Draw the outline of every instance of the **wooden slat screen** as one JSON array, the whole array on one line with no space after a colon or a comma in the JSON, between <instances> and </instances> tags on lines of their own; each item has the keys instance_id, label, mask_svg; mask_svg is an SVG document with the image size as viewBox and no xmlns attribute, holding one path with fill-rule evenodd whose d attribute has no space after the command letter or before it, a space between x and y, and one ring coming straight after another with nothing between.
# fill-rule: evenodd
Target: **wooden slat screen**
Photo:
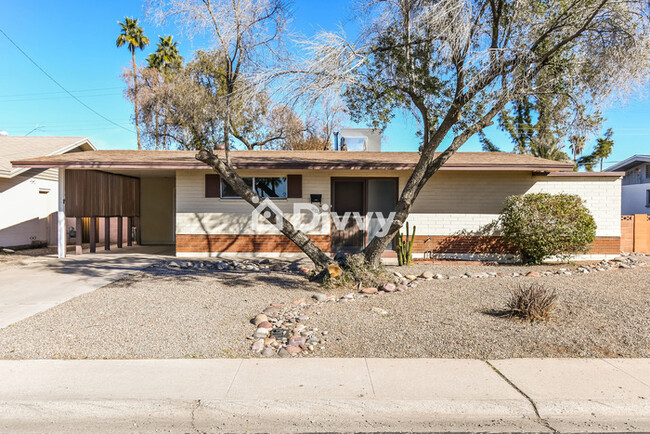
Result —
<instances>
[{"instance_id":1,"label":"wooden slat screen","mask_svg":"<svg viewBox=\"0 0 650 434\"><path fill-rule=\"evenodd\" d=\"M66 170L65 191L65 212L67 217L132 217L139 216L140 203L139 184L139 179L131 177L90 170Z\"/></svg>"}]
</instances>

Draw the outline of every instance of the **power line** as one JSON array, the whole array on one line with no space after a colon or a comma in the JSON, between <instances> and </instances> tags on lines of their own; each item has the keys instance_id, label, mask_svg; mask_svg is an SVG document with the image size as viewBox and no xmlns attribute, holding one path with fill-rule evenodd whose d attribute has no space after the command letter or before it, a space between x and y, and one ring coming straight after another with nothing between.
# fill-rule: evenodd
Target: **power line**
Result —
<instances>
[{"instance_id":1,"label":"power line","mask_svg":"<svg viewBox=\"0 0 650 434\"><path fill-rule=\"evenodd\" d=\"M134 131L119 124L106 117L89 106L69 91L49 74L37 63L23 50L18 46L0 27L0 32L33 64L46 76L66 93L86 108L92 112L106 121L129 132L134 132Z\"/></svg>"},{"instance_id":2,"label":"power line","mask_svg":"<svg viewBox=\"0 0 650 434\"><path fill-rule=\"evenodd\" d=\"M66 92L58 91L51 91L47 92L37 92L16 94L12 94L0 95L0 98L24 97L37 96L48 95L63 94ZM79 94L80 93L101 91L123 89L123 87L116 86L112 87L98 88L88 89L74 90L70 92Z\"/></svg>"}]
</instances>

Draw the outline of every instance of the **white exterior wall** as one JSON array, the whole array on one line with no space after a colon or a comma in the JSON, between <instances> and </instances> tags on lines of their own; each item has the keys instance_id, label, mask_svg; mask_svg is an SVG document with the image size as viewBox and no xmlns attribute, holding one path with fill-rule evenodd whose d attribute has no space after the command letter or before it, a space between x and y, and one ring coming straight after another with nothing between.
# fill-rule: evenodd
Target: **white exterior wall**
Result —
<instances>
[{"instance_id":1,"label":"white exterior wall","mask_svg":"<svg viewBox=\"0 0 650 434\"><path fill-rule=\"evenodd\" d=\"M474 172L442 171L434 175L421 192L414 205L408 221L417 227L417 235L452 235L464 231L475 232L496 219L502 208L506 197L511 195L541 192L579 194L594 217L597 225L597 236L620 236L620 211L621 179L585 177L557 177L533 176L529 173L478 171ZM254 232L251 223L252 206L240 199L204 198L204 176L210 171L183 170L176 173L177 214L176 234L278 234L278 230L261 219L262 229ZM302 199L289 199L273 201L292 222L297 222L298 217L291 214L294 202L308 203L310 194L322 194L323 204L331 204L331 177L398 177L400 192L409 177L406 172L361 170L355 171L294 171L264 170L264 176L285 176L289 174L302 174ZM317 230L307 233L311 235L325 235L330 233L329 219L323 217L322 224ZM259 175L259 171L239 171L242 177Z\"/></svg>"},{"instance_id":2,"label":"white exterior wall","mask_svg":"<svg viewBox=\"0 0 650 434\"><path fill-rule=\"evenodd\" d=\"M275 227L260 217L257 232L252 228L252 207L242 199L205 198L205 175L215 172L191 170L178 170L176 174L176 201L177 205L176 234L239 234L243 235L264 234L281 234ZM322 204L331 204L331 192L330 183L331 177L388 176L398 176L394 171L298 171L264 170L262 176L281 177L291 174L302 175L302 199L278 199L272 201L283 213L284 217L290 220L294 224L312 219L307 214L293 215L293 207L295 203L309 203L311 194L322 194ZM322 213L321 226L314 230L307 231L307 235L329 235L330 229L329 214ZM260 176L260 171L238 171L242 177ZM402 186L406 178L403 176L400 182Z\"/></svg>"},{"instance_id":3,"label":"white exterior wall","mask_svg":"<svg viewBox=\"0 0 650 434\"><path fill-rule=\"evenodd\" d=\"M650 207L648 207L648 196L650 189L650 182L643 184L622 185L622 215L645 214L650 214Z\"/></svg>"},{"instance_id":4,"label":"white exterior wall","mask_svg":"<svg viewBox=\"0 0 650 434\"><path fill-rule=\"evenodd\" d=\"M12 246L27 245L33 242L50 242L48 230L48 217L52 214L57 212L58 188L57 176L50 171L42 172L35 176L30 176L33 171L29 171L10 179L0 178L0 246ZM39 193L39 189L49 190L47 193ZM56 223L56 215L52 219Z\"/></svg>"},{"instance_id":5,"label":"white exterior wall","mask_svg":"<svg viewBox=\"0 0 650 434\"><path fill-rule=\"evenodd\" d=\"M621 225L620 221L621 211L621 178L581 178L569 177L565 178L557 177L534 177L538 181L528 192L533 193L542 192L555 194L562 193L578 194L584 200L585 204L592 214L597 225L596 235L602 237L621 237Z\"/></svg>"}]
</instances>

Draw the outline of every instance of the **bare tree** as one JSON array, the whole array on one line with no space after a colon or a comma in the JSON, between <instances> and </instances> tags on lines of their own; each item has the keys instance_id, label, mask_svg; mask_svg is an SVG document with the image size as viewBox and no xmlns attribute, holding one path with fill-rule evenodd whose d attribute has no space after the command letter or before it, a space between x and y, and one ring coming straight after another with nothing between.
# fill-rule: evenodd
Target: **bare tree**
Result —
<instances>
[{"instance_id":1,"label":"bare tree","mask_svg":"<svg viewBox=\"0 0 650 434\"><path fill-rule=\"evenodd\" d=\"M210 32L224 59L215 68L222 68L226 80L224 142L229 150L230 118L235 106L234 99L250 93L256 85L282 79L284 93L311 105L343 96L354 121L368 120L375 127L384 127L398 110L412 113L419 122L422 141L419 160L402 191L395 209L396 214L386 235L374 238L364 250L366 264L374 268L380 261L381 254L406 221L414 201L431 176L472 136L490 125L507 104L527 96L560 92L550 73L548 81L536 80L543 72L562 65L570 78L562 83L562 93L593 107L630 93L646 80L650 56L650 22L647 1L593 0L550 1L542 4L533 0L361 0L358 4L365 27L358 41L350 41L340 33L324 32L301 42L305 54L301 63L291 66L270 67L260 49L268 56L278 54L277 36L284 27L285 10L280 2L269 0L237 0L232 2L203 0L156 1L155 15L161 20L175 15L186 26ZM211 151L204 127L196 124L190 132L193 142L201 145L197 158L216 170L233 189L254 207L260 200L232 169L228 156L223 161ZM283 218L282 232L301 248L320 269L332 260ZM450 145L441 152L436 151L448 135L454 136ZM255 85L238 87L243 79Z\"/></svg>"},{"instance_id":2,"label":"bare tree","mask_svg":"<svg viewBox=\"0 0 650 434\"><path fill-rule=\"evenodd\" d=\"M469 138L491 124L508 103L526 96L563 93L594 107L628 94L646 82L648 72L650 24L647 1L591 0L553 1L541 3L529 0L361 0L358 6L367 25L361 38L353 43L340 33L324 32L306 44L308 55L301 66L293 71L294 91L315 99L323 94L342 93L346 98L354 120L369 120L372 125L382 127L388 123L396 110L404 110L414 114L419 123L422 140L420 158L402 191L395 209L396 215L386 235L372 239L364 251L366 263L371 266L378 265L382 253L404 224L419 193L430 178ZM543 73L560 66L566 71L569 79L563 80L561 90L550 73L546 82L535 79ZM436 152L444 139L452 135L451 144L441 152Z\"/></svg>"},{"instance_id":3,"label":"bare tree","mask_svg":"<svg viewBox=\"0 0 650 434\"><path fill-rule=\"evenodd\" d=\"M171 116L178 116L183 123L171 121L178 129L178 139L200 151L195 157L211 167L244 199L256 208L260 202L259 197L232 168L230 159L231 135L238 132L237 123L233 122L236 110L245 110L249 101L261 90L257 82L249 79L255 71L268 69L280 56L287 15L286 4L281 0L152 0L148 14L160 23L173 19L190 33L204 32L211 36L213 43L212 50L202 56L197 55L198 74L186 74L186 78L177 81L185 88L173 90L179 99L186 97L181 92L192 92L187 100L177 101L179 110L171 110ZM304 251L319 269L333 261L324 253L303 233L297 230L287 219L279 216L283 233ZM212 150L215 144L214 127L216 122L221 122L225 152L225 160L221 160ZM219 119L210 119L206 113L214 113ZM241 142L246 143L247 138L239 134ZM210 121L202 126L202 120Z\"/></svg>"}]
</instances>

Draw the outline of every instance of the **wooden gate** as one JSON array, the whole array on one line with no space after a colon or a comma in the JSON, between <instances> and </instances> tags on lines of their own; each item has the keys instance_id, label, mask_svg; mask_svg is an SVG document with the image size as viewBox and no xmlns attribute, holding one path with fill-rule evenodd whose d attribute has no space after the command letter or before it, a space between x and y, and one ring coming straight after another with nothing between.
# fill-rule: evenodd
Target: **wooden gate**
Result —
<instances>
[{"instance_id":1,"label":"wooden gate","mask_svg":"<svg viewBox=\"0 0 650 434\"><path fill-rule=\"evenodd\" d=\"M646 254L650 253L650 216L646 214L638 214L634 215L627 215L621 216L621 249L623 252L646 253Z\"/></svg>"}]
</instances>

